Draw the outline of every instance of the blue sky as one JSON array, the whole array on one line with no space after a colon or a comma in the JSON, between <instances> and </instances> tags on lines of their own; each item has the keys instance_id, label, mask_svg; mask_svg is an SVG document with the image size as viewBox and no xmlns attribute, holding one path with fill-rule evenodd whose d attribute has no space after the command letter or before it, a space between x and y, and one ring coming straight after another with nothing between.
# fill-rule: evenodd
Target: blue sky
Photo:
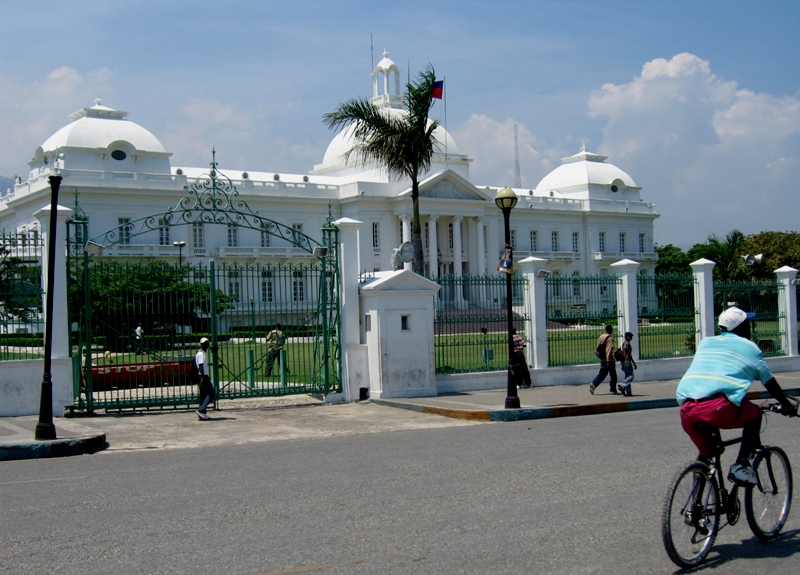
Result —
<instances>
[{"instance_id":1,"label":"blue sky","mask_svg":"<svg viewBox=\"0 0 800 575\"><path fill-rule=\"evenodd\" d=\"M655 241L688 247L714 233L798 230L800 194L800 3L796 0L678 0L654 3L646 0L480 1L254 1L53 1L3 0L0 11L0 176L24 175L35 147L68 121L67 115L101 97L104 105L130 112L129 118L153 132L173 154L173 165L204 166L214 146L222 168L304 173L320 162L332 135L320 118L346 98L371 95L370 72L385 48L403 71L414 76L430 62L446 82L447 109L438 101L433 110L454 137L460 151L472 157L472 181L479 185L514 185L514 123L519 126L521 182L529 188L584 144L630 174L662 216L656 222Z\"/></svg>"}]
</instances>

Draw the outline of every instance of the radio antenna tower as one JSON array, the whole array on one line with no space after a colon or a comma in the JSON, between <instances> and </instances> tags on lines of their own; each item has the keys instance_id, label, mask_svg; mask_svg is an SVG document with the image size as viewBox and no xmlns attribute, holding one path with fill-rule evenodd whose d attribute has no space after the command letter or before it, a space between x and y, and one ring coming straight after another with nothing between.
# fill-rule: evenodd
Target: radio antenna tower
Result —
<instances>
[{"instance_id":1,"label":"radio antenna tower","mask_svg":"<svg viewBox=\"0 0 800 575\"><path fill-rule=\"evenodd\" d=\"M521 181L520 166L519 155L518 132L518 127L516 122L514 126L515 148L515 188L521 188Z\"/></svg>"}]
</instances>

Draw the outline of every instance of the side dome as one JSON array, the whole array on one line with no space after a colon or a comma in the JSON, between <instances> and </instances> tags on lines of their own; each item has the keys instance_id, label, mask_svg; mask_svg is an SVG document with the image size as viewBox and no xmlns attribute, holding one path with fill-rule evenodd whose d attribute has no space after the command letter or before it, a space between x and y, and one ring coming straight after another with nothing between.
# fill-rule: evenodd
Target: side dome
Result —
<instances>
[{"instance_id":1,"label":"side dome","mask_svg":"<svg viewBox=\"0 0 800 575\"><path fill-rule=\"evenodd\" d=\"M103 106L97 101L94 106L80 110L69 116L73 121L56 132L41 145L42 152L46 153L65 148L105 149L117 142L125 142L138 152L158 154L167 154L166 150L159 140L149 131L136 123L125 119L127 112L119 111Z\"/></svg>"},{"instance_id":2,"label":"side dome","mask_svg":"<svg viewBox=\"0 0 800 575\"><path fill-rule=\"evenodd\" d=\"M592 188L599 187L613 191L640 189L631 176L615 165L605 162L608 157L588 152L583 147L578 154L562 159L562 164L551 172L540 181L536 188L537 194L543 195L552 191L567 195L571 192L584 192Z\"/></svg>"}]
</instances>

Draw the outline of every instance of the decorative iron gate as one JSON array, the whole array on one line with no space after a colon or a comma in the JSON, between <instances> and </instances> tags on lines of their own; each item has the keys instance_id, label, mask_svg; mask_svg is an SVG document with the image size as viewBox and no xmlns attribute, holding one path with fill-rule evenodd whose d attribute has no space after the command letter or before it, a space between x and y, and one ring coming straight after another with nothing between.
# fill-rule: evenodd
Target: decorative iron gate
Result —
<instances>
[{"instance_id":1,"label":"decorative iron gate","mask_svg":"<svg viewBox=\"0 0 800 575\"><path fill-rule=\"evenodd\" d=\"M69 304L72 325L79 327L73 334L73 378L75 409L88 411L188 407L198 403L197 389L189 380L189 370L201 336L211 339L211 374L219 399L313 393L322 395L341 392L341 366L338 343L339 311L338 231L330 213L322 228L322 244L295 229L252 212L228 178L218 172L214 160L210 172L199 177L178 204L167 211L136 220L89 238L86 218L78 206L68 225ZM163 261L124 262L94 257L104 249L128 245L131 238L170 226L189 226L198 223L245 227L279 238L305 256L299 263L238 263L176 264ZM279 322L288 338L275 369L267 376L268 334Z\"/></svg>"}]
</instances>

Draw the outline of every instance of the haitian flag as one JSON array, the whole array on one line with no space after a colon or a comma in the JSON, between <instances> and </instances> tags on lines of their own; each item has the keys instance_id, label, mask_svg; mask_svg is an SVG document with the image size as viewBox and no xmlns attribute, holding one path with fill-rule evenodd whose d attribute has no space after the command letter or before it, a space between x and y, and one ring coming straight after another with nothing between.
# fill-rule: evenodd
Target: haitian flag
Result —
<instances>
[{"instance_id":1,"label":"haitian flag","mask_svg":"<svg viewBox=\"0 0 800 575\"><path fill-rule=\"evenodd\" d=\"M430 98L437 99L443 99L443 89L444 81L435 81L433 85L433 90Z\"/></svg>"}]
</instances>

